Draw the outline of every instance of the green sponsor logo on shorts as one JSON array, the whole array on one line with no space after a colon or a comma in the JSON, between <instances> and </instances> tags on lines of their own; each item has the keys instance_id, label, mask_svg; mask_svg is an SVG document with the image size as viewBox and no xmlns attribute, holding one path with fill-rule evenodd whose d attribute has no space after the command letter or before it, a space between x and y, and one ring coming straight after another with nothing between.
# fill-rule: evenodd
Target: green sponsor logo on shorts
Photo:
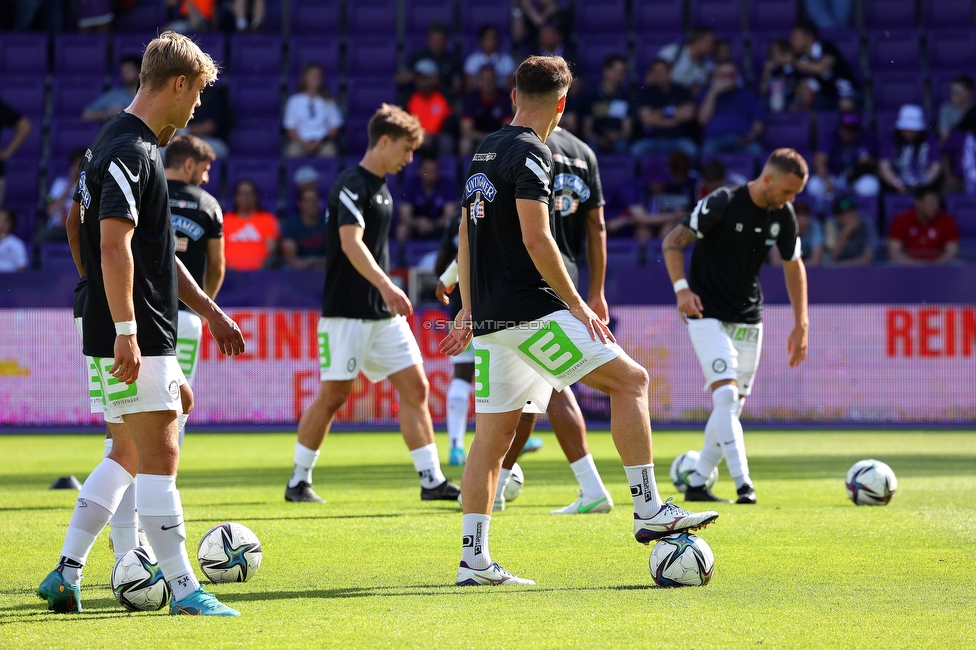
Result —
<instances>
[{"instance_id":1,"label":"green sponsor logo on shorts","mask_svg":"<svg viewBox=\"0 0 976 650\"><path fill-rule=\"evenodd\" d=\"M185 376L189 377L193 372L197 358L197 352L199 345L199 341L195 339L176 339L176 354L179 365Z\"/></svg>"},{"instance_id":2,"label":"green sponsor logo on shorts","mask_svg":"<svg viewBox=\"0 0 976 650\"><path fill-rule=\"evenodd\" d=\"M114 364L114 359L110 358L98 358L94 358L104 396L103 401L108 402L113 402L127 398L135 397L138 392L137 383L127 384L110 375L109 372Z\"/></svg>"},{"instance_id":3,"label":"green sponsor logo on shorts","mask_svg":"<svg viewBox=\"0 0 976 650\"><path fill-rule=\"evenodd\" d=\"M328 332L318 333L318 350L320 362L320 368L325 369L331 367L331 359Z\"/></svg>"},{"instance_id":4,"label":"green sponsor logo on shorts","mask_svg":"<svg viewBox=\"0 0 976 650\"><path fill-rule=\"evenodd\" d=\"M549 321L546 325L518 347L527 356L552 374L557 376L563 373L576 363L583 359L583 354L559 325L554 321Z\"/></svg>"},{"instance_id":5,"label":"green sponsor logo on shorts","mask_svg":"<svg viewBox=\"0 0 976 650\"><path fill-rule=\"evenodd\" d=\"M474 393L476 398L488 398L490 395L490 387L489 366L490 354L488 350L476 349L474 352L475 360L474 365L475 369L474 384Z\"/></svg>"},{"instance_id":6,"label":"green sponsor logo on shorts","mask_svg":"<svg viewBox=\"0 0 976 650\"><path fill-rule=\"evenodd\" d=\"M101 385L97 367L94 362L89 365L89 372L90 394L90 398L102 399L102 394Z\"/></svg>"}]
</instances>

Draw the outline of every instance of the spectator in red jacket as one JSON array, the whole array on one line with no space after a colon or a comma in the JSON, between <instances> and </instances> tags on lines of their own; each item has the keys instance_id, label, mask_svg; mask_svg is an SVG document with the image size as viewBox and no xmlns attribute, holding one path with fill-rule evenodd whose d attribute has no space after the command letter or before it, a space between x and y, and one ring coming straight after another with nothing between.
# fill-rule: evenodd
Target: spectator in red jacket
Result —
<instances>
[{"instance_id":1,"label":"spectator in red jacket","mask_svg":"<svg viewBox=\"0 0 976 650\"><path fill-rule=\"evenodd\" d=\"M939 193L935 187L930 185L919 188L915 193L915 206L895 217L891 225L888 236L888 252L890 262L902 264L945 264L957 259L959 252L959 234L956 222L941 206Z\"/></svg>"}]
</instances>

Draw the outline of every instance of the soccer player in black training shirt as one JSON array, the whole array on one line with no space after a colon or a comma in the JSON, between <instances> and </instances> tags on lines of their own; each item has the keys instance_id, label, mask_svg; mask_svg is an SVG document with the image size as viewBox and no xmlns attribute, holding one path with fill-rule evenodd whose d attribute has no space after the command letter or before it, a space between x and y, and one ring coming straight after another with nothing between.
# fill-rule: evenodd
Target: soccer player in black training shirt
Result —
<instances>
[{"instance_id":1,"label":"soccer player in black training shirt","mask_svg":"<svg viewBox=\"0 0 976 650\"><path fill-rule=\"evenodd\" d=\"M462 558L456 578L457 585L535 584L510 574L491 560L488 545L490 514L502 460L510 448L523 407L537 412L546 408L552 393L580 380L610 395L613 413L612 434L628 475L635 508L634 530L637 541L645 544L671 533L700 528L718 517L718 512L689 513L660 498L654 477L647 400L648 372L627 356L614 340L606 325L576 292L549 228L553 215L553 158L545 143L561 117L572 76L562 57L534 57L527 58L517 69L512 99L517 111L512 123L485 139L474 156L467 175L459 244L458 262L462 307L442 348L449 356L461 352L474 337L476 364L476 433L462 478L463 514Z\"/></svg>"},{"instance_id":2,"label":"soccer player in black training shirt","mask_svg":"<svg viewBox=\"0 0 976 650\"><path fill-rule=\"evenodd\" d=\"M440 467L428 403L429 385L424 371L421 353L406 319L413 311L409 298L390 280L388 236L394 206L384 176L397 173L410 162L424 135L418 119L397 107L384 104L373 116L368 124L369 148L359 164L341 172L330 192L326 217L326 270L322 312L318 327L321 390L300 418L294 454L294 470L285 490L286 501L323 502L312 488L312 471L335 414L348 398L354 381L360 371L373 383L388 377L399 393L401 431L421 481L421 500L456 500L460 489L444 477Z\"/></svg>"},{"instance_id":3,"label":"soccer player in black training shirt","mask_svg":"<svg viewBox=\"0 0 976 650\"><path fill-rule=\"evenodd\" d=\"M695 471L691 474L685 495L687 501L726 501L715 496L704 483L723 456L737 487L737 504L756 504L756 496L749 474L742 428L739 419L746 396L751 392L759 360L762 341L762 293L759 283L759 271L771 247L776 246L783 260L786 284L796 323L786 342L790 368L795 368L806 358L808 335L807 284L792 201L808 180L808 167L802 156L791 148L773 151L758 178L740 186L719 188L700 201L690 215L667 235L662 243L665 261L677 298L677 310L688 326L691 340L713 398L713 410L705 428L705 439ZM686 279L682 248L696 242L692 256L690 277Z\"/></svg>"},{"instance_id":4,"label":"soccer player in black training shirt","mask_svg":"<svg viewBox=\"0 0 976 650\"><path fill-rule=\"evenodd\" d=\"M217 65L194 43L180 34L165 32L147 45L140 77L140 89L129 107L104 125L83 159L78 187L69 216L73 257L88 277L88 295L83 310L84 353L95 360L107 418L121 417L125 426L117 429L111 453L87 477L71 519L57 568L42 581L37 593L55 612L80 612L80 575L94 541L111 516L138 469L137 508L163 574L173 591L170 614L233 616L238 615L200 587L186 553L182 505L174 482L179 459L177 416L192 407L192 395L176 360L175 347L178 296L206 319L221 351L238 355L245 349L240 330L197 286L175 255L165 176L159 148L188 122L204 88L216 79Z\"/></svg>"},{"instance_id":5,"label":"soccer player in black training shirt","mask_svg":"<svg viewBox=\"0 0 976 650\"><path fill-rule=\"evenodd\" d=\"M222 225L222 212L216 199L200 186L208 180L211 164L216 158L215 150L205 141L193 135L177 135L167 144L165 161L171 219L175 237L176 254L196 282L211 299L215 300L225 275L224 243ZM179 308L176 347L176 356L188 384L193 387L202 333L202 319L181 302ZM182 447L185 420L180 423L179 442Z\"/></svg>"}]
</instances>

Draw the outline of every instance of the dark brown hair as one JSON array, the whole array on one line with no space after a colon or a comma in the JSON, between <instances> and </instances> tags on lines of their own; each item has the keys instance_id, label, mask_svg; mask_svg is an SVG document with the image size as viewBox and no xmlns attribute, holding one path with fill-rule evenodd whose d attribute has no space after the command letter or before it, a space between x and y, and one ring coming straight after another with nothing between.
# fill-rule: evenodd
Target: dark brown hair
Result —
<instances>
[{"instance_id":1,"label":"dark brown hair","mask_svg":"<svg viewBox=\"0 0 976 650\"><path fill-rule=\"evenodd\" d=\"M165 149L166 169L179 169L189 157L197 163L216 160L217 156L211 145L202 139L192 135L175 135Z\"/></svg>"},{"instance_id":2,"label":"dark brown hair","mask_svg":"<svg viewBox=\"0 0 976 650\"><path fill-rule=\"evenodd\" d=\"M393 141L402 137L410 138L418 148L423 140L424 131L418 119L397 106L384 103L374 114L368 123L369 148L372 149L383 135L388 135Z\"/></svg>"},{"instance_id":3,"label":"dark brown hair","mask_svg":"<svg viewBox=\"0 0 976 650\"><path fill-rule=\"evenodd\" d=\"M785 174L792 174L802 179L808 177L809 173L808 165L804 158L795 150L791 148L781 148L773 151L765 164Z\"/></svg>"},{"instance_id":4,"label":"dark brown hair","mask_svg":"<svg viewBox=\"0 0 976 650\"><path fill-rule=\"evenodd\" d=\"M521 63L515 73L515 87L518 94L522 96L537 97L546 97L552 95L560 95L566 92L572 83L573 78L566 61L560 56L531 56Z\"/></svg>"}]
</instances>

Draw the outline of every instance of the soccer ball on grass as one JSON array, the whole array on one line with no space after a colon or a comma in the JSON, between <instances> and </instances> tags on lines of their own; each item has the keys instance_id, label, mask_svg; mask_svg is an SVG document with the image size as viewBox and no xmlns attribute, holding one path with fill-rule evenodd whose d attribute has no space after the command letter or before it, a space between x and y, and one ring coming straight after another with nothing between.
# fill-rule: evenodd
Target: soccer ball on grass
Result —
<instances>
[{"instance_id":1,"label":"soccer ball on grass","mask_svg":"<svg viewBox=\"0 0 976 650\"><path fill-rule=\"evenodd\" d=\"M198 559L202 570L209 580L215 583L246 582L259 570L262 559L262 546L255 534L249 528L237 523L223 523L214 527L203 536L198 549Z\"/></svg>"},{"instance_id":2,"label":"soccer ball on grass","mask_svg":"<svg viewBox=\"0 0 976 650\"><path fill-rule=\"evenodd\" d=\"M895 474L888 465L872 458L856 462L848 472L846 478L846 489L848 498L857 505L887 505L893 497L897 487L897 480Z\"/></svg>"},{"instance_id":3,"label":"soccer ball on grass","mask_svg":"<svg viewBox=\"0 0 976 650\"><path fill-rule=\"evenodd\" d=\"M171 590L161 571L151 548L147 547L136 547L126 552L115 564L111 576L110 585L115 596L123 607L129 611L156 611L167 605L171 598Z\"/></svg>"},{"instance_id":4,"label":"soccer ball on grass","mask_svg":"<svg viewBox=\"0 0 976 650\"><path fill-rule=\"evenodd\" d=\"M649 569L654 582L661 587L704 586L710 581L714 567L714 555L708 544L698 536L687 532L669 535L660 539L654 547L649 558Z\"/></svg>"},{"instance_id":5,"label":"soccer ball on grass","mask_svg":"<svg viewBox=\"0 0 976 650\"><path fill-rule=\"evenodd\" d=\"M685 493L688 485L688 478L695 469L700 456L698 451L691 450L682 454L675 458L671 465L669 473L670 478L676 489L681 493ZM718 469L716 466L706 481L705 486L710 489L716 483L718 476Z\"/></svg>"},{"instance_id":6,"label":"soccer ball on grass","mask_svg":"<svg viewBox=\"0 0 976 650\"><path fill-rule=\"evenodd\" d=\"M510 477L503 491L503 495L506 503L512 502L521 494L524 483L524 475L522 470L518 463L515 463L512 468Z\"/></svg>"}]
</instances>

